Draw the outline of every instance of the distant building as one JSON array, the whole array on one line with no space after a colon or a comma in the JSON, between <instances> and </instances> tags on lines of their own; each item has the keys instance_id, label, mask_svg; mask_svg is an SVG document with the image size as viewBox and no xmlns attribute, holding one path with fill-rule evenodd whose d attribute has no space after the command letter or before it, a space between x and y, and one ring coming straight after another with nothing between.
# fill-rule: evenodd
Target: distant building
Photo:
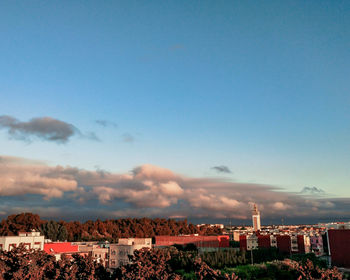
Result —
<instances>
[{"instance_id":1,"label":"distant building","mask_svg":"<svg viewBox=\"0 0 350 280\"><path fill-rule=\"evenodd\" d=\"M289 253L287 254L298 253L310 253L310 240L308 236L299 234L300 235L284 234L279 234L275 235L269 234L262 234L258 233L249 234L240 236L240 246L241 250L245 250L248 251L257 249L262 248L269 248L274 247L278 248L280 252Z\"/></svg>"},{"instance_id":2,"label":"distant building","mask_svg":"<svg viewBox=\"0 0 350 280\"><path fill-rule=\"evenodd\" d=\"M277 246L275 243L273 247L272 245L274 239L275 242L275 237L272 235L258 235L258 248L268 248L275 247Z\"/></svg>"},{"instance_id":3,"label":"distant building","mask_svg":"<svg viewBox=\"0 0 350 280\"><path fill-rule=\"evenodd\" d=\"M30 249L36 249L43 250L44 248L44 241L45 237L39 234L41 233L34 230L30 232L19 232L18 236L1 236L0 239L0 250L4 250L9 251L14 248L19 246L20 244L24 245L25 248Z\"/></svg>"},{"instance_id":4,"label":"distant building","mask_svg":"<svg viewBox=\"0 0 350 280\"><path fill-rule=\"evenodd\" d=\"M259 248L258 241L258 237L254 234L247 237L247 249L248 251L253 250L255 250Z\"/></svg>"},{"instance_id":5,"label":"distant building","mask_svg":"<svg viewBox=\"0 0 350 280\"><path fill-rule=\"evenodd\" d=\"M290 235L276 235L276 240L277 248L278 248L280 252L282 252L290 254L291 252L292 245L291 243L291 239Z\"/></svg>"},{"instance_id":6,"label":"distant building","mask_svg":"<svg viewBox=\"0 0 350 280\"><path fill-rule=\"evenodd\" d=\"M94 246L92 249L91 253L93 260L94 260L98 263L102 264L104 267L108 267L109 263L109 248L97 246Z\"/></svg>"},{"instance_id":7,"label":"distant building","mask_svg":"<svg viewBox=\"0 0 350 280\"><path fill-rule=\"evenodd\" d=\"M71 244L78 245L78 249L80 253L83 253L91 256L93 260L101 264L105 267L107 268L109 265L109 242L101 242L95 241L91 242L75 242Z\"/></svg>"},{"instance_id":8,"label":"distant building","mask_svg":"<svg viewBox=\"0 0 350 280\"><path fill-rule=\"evenodd\" d=\"M150 238L123 238L118 240L118 243L114 244L110 244L109 249L109 268L111 269L115 269L120 266L130 263L129 259L130 258L128 257L133 255L135 250L139 250L143 248L147 248L151 249L152 247L152 239Z\"/></svg>"},{"instance_id":9,"label":"distant building","mask_svg":"<svg viewBox=\"0 0 350 280\"><path fill-rule=\"evenodd\" d=\"M252 212L253 229L255 231L257 231L261 229L260 218L260 212L259 212L256 204L254 204Z\"/></svg>"},{"instance_id":10,"label":"distant building","mask_svg":"<svg viewBox=\"0 0 350 280\"><path fill-rule=\"evenodd\" d=\"M328 233L328 243L330 252L331 260L332 265L341 267L350 268L350 229L329 229L327 235Z\"/></svg>"},{"instance_id":11,"label":"distant building","mask_svg":"<svg viewBox=\"0 0 350 280\"><path fill-rule=\"evenodd\" d=\"M229 235L229 240L232 241L238 241L239 243L240 239L240 236L241 234L246 232L247 231L236 230L232 230L228 233Z\"/></svg>"},{"instance_id":12,"label":"distant building","mask_svg":"<svg viewBox=\"0 0 350 280\"><path fill-rule=\"evenodd\" d=\"M318 224L319 227L325 227L327 229L350 229L350 222L334 222L332 223Z\"/></svg>"},{"instance_id":13,"label":"distant building","mask_svg":"<svg viewBox=\"0 0 350 280\"><path fill-rule=\"evenodd\" d=\"M310 236L310 240L311 250L316 256L320 256L324 254L324 250L323 241L322 235L318 234Z\"/></svg>"},{"instance_id":14,"label":"distant building","mask_svg":"<svg viewBox=\"0 0 350 280\"><path fill-rule=\"evenodd\" d=\"M225 248L229 247L229 235L212 236L190 235L185 235L183 236L156 236L155 239L155 247L160 247L171 246L177 244L179 245L192 244L196 245L199 248Z\"/></svg>"}]
</instances>

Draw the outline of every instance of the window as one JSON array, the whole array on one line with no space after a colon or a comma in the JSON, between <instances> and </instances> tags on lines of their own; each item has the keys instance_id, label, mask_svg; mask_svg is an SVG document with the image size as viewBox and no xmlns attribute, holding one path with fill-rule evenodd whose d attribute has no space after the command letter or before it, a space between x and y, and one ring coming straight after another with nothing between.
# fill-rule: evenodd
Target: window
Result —
<instances>
[{"instance_id":1,"label":"window","mask_svg":"<svg viewBox=\"0 0 350 280\"><path fill-rule=\"evenodd\" d=\"M12 249L17 247L15 243L11 244L9 244L9 246L8 251L12 250Z\"/></svg>"}]
</instances>

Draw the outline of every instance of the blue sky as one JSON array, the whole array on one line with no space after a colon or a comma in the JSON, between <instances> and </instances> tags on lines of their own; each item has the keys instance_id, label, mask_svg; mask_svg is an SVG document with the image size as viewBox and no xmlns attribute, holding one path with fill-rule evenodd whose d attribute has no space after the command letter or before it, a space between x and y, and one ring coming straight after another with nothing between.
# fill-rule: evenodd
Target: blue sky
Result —
<instances>
[{"instance_id":1,"label":"blue sky","mask_svg":"<svg viewBox=\"0 0 350 280\"><path fill-rule=\"evenodd\" d=\"M350 135L350 81L350 2L344 1L85 1L1 1L0 6L0 115L10 116L24 123L36 117L48 117L74 125L82 134L70 137L66 143L48 142L31 135L26 141L14 139L4 126L0 131L1 155L46 161L49 166L59 165L76 167L89 170L101 169L123 174L144 163L166 168L185 177L214 178L236 182L264 184L282 188L287 192L298 192L306 186L321 188L331 197L349 197ZM227 166L233 173L217 173L213 166ZM99 142L85 136L92 132L98 137ZM105 127L97 124L96 119L110 122Z\"/></svg>"}]
</instances>

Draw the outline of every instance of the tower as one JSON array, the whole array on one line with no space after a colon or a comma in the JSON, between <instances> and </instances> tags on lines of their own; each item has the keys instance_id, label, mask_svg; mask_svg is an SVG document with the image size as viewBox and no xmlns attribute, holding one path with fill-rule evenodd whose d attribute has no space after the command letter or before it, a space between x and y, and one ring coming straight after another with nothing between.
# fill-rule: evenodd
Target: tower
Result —
<instances>
[{"instance_id":1,"label":"tower","mask_svg":"<svg viewBox=\"0 0 350 280\"><path fill-rule=\"evenodd\" d=\"M256 204L254 204L252 212L253 229L255 231L261 230L260 229L260 212L259 212Z\"/></svg>"}]
</instances>

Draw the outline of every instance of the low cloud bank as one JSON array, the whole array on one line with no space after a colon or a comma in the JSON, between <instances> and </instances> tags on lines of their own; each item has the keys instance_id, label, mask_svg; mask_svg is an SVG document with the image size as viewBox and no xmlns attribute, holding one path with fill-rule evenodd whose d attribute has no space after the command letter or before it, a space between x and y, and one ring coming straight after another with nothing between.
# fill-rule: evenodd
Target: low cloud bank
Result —
<instances>
[{"instance_id":1,"label":"low cloud bank","mask_svg":"<svg viewBox=\"0 0 350 280\"><path fill-rule=\"evenodd\" d=\"M345 217L350 209L350 199L346 198L340 200L323 196L318 199L294 193L290 193L274 186L246 183L231 182L218 179L196 178L185 177L174 173L170 170L152 165L144 165L134 168L130 173L122 174L112 173L100 170L90 171L72 167L48 166L42 163L19 158L2 156L0 160L0 201L11 200L12 202L0 207L1 212L11 213L20 207L28 211L36 205L35 200L40 200L40 207L54 209L55 215L63 217L73 211L83 211L87 213L97 213L101 216L113 218L130 216L208 218L249 219L251 214L251 202L258 203L264 219L269 220L280 217L303 218L326 215L336 217Z\"/></svg>"}]
</instances>

